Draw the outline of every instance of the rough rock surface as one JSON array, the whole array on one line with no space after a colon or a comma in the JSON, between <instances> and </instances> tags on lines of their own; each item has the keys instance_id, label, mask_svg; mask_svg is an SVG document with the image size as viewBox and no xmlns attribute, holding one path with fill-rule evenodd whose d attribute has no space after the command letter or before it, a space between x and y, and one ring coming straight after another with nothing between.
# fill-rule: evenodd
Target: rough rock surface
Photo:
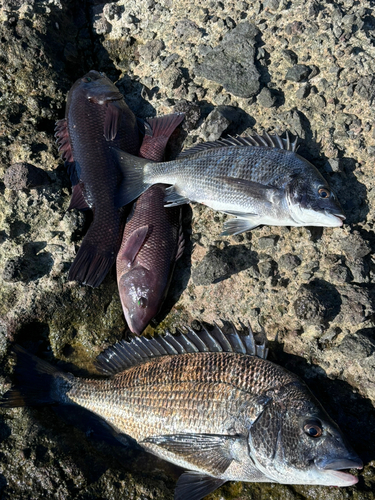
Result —
<instances>
[{"instance_id":1,"label":"rough rock surface","mask_svg":"<svg viewBox=\"0 0 375 500\"><path fill-rule=\"evenodd\" d=\"M131 108L140 118L180 110L187 112L183 148L225 134L289 131L303 138L299 153L315 164L336 191L348 217L342 229L260 227L239 237L219 237L225 216L197 204L186 210L184 231L191 240L176 267L176 273L163 310L155 324L157 332L189 321L246 320L262 324L272 345L272 359L303 377L342 429L366 464L357 485L348 489L262 484L228 484L211 498L363 500L374 499L375 471L375 295L374 288L375 142L374 107L375 89L375 16L371 0L327 2L323 0L210 1L128 0L106 3L95 0L3 0L0 9L0 158L0 392L10 386L12 367L10 347L13 341L79 375L94 373L92 361L106 347L124 336L125 326L113 272L97 290L67 281L67 272L89 223L87 215L68 210L71 187L53 138L54 121L63 117L66 94L72 83L90 69L105 71L117 84ZM78 410L45 408L1 411L0 419L0 495L3 500L32 498L113 499L172 499L177 470L133 447L118 445L103 427ZM7 168L17 163L31 164L47 173L50 182L35 189L14 190L7 180Z\"/></svg>"}]
</instances>

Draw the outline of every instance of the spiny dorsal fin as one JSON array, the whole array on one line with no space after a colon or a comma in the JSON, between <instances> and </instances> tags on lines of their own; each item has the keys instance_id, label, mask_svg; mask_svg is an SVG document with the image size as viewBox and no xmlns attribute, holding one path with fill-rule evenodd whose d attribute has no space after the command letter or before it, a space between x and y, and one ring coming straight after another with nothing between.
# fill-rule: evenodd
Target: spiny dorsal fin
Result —
<instances>
[{"instance_id":1,"label":"spiny dorsal fin","mask_svg":"<svg viewBox=\"0 0 375 500\"><path fill-rule=\"evenodd\" d=\"M203 324L201 331L197 332L190 327L186 327L175 335L171 335L168 331L164 336L148 339L144 337L135 337L129 342L123 340L108 349L98 356L95 365L100 372L107 375L113 375L153 358L162 356L204 352L231 352L251 355L266 359L268 352L265 341L261 344L256 344L250 324L248 326L248 335L240 334L235 326L231 323L232 332L227 334L215 323L213 329L209 331Z\"/></svg>"},{"instance_id":2,"label":"spiny dorsal fin","mask_svg":"<svg viewBox=\"0 0 375 500\"><path fill-rule=\"evenodd\" d=\"M252 136L239 137L239 136L223 138L216 141L207 142L198 144L180 153L178 158L180 158L209 149L237 146L246 147L263 147L283 149L288 151L295 152L298 148L298 137L296 137L294 141L291 141L288 132L286 132L286 138L281 138L278 134L271 135L266 132L262 135L256 134Z\"/></svg>"}]
</instances>

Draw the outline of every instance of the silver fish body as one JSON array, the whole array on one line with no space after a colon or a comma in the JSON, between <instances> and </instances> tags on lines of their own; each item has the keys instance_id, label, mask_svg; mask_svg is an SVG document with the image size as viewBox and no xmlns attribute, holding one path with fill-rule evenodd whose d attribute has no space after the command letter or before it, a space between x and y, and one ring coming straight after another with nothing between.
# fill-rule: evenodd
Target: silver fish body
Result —
<instances>
[{"instance_id":1,"label":"silver fish body","mask_svg":"<svg viewBox=\"0 0 375 500\"><path fill-rule=\"evenodd\" d=\"M237 234L262 224L271 225L306 226L323 226L332 227L341 226L344 218L343 211L335 195L326 181L314 166L295 152L295 143L268 135L262 137L258 136L223 140L199 145L185 152L174 161L163 163L152 163L135 159L115 148L113 150L125 174L127 184L121 198L122 203L129 202L154 183L163 183L171 185L166 198L167 206L173 206L190 201L198 202L220 211L234 215L238 218L225 222L223 234Z\"/></svg>"},{"instance_id":2,"label":"silver fish body","mask_svg":"<svg viewBox=\"0 0 375 500\"><path fill-rule=\"evenodd\" d=\"M157 339L134 338L130 343L122 341L98 356L97 366L101 373L112 376L104 380L79 379L61 372L18 347L19 387L4 394L0 406L10 407L50 402L58 402L83 406L101 417L119 433L129 435L148 451L190 471L183 474L178 481L175 498L182 500L199 500L228 480L347 486L357 483L357 478L339 470L346 468L362 468L362 462L346 442L341 432L301 380L295 375L265 359L266 350L264 345L256 345L252 335L240 335L233 327L233 333L225 334L216 326L211 332L204 328L199 334L190 329L187 333L174 336L168 334ZM37 388L31 372L27 377L27 366L38 373L39 379L46 386Z\"/></svg>"}]
</instances>

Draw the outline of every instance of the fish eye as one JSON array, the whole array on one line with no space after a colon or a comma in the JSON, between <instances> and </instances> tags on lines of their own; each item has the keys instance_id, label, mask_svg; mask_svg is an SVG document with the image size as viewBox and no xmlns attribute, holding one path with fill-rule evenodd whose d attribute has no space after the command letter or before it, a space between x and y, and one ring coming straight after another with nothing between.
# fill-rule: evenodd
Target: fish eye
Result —
<instances>
[{"instance_id":1,"label":"fish eye","mask_svg":"<svg viewBox=\"0 0 375 500\"><path fill-rule=\"evenodd\" d=\"M306 421L303 428L305 433L310 437L316 438L321 436L323 432L322 425L320 421L315 419L313 420Z\"/></svg>"},{"instance_id":2,"label":"fish eye","mask_svg":"<svg viewBox=\"0 0 375 500\"><path fill-rule=\"evenodd\" d=\"M144 297L139 297L138 301L137 302L138 306L142 308L145 308L147 305L147 299Z\"/></svg>"},{"instance_id":3,"label":"fish eye","mask_svg":"<svg viewBox=\"0 0 375 500\"><path fill-rule=\"evenodd\" d=\"M318 191L319 196L324 199L329 198L331 193L330 192L328 189L324 188L320 188Z\"/></svg>"},{"instance_id":4,"label":"fish eye","mask_svg":"<svg viewBox=\"0 0 375 500\"><path fill-rule=\"evenodd\" d=\"M85 77L83 80L83 81L89 83L87 82L91 82L92 79L89 77Z\"/></svg>"}]
</instances>

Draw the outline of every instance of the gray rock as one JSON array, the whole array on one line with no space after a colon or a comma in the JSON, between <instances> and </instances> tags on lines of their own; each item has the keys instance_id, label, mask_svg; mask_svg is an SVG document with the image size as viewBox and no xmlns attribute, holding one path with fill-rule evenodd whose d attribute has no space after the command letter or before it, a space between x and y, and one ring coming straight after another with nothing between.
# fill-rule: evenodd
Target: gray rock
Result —
<instances>
[{"instance_id":1,"label":"gray rock","mask_svg":"<svg viewBox=\"0 0 375 500\"><path fill-rule=\"evenodd\" d=\"M46 172L40 168L25 162L17 163L10 166L6 171L4 177L4 183L7 188L15 190L29 189L47 185L51 183L50 178Z\"/></svg>"},{"instance_id":2,"label":"gray rock","mask_svg":"<svg viewBox=\"0 0 375 500\"><path fill-rule=\"evenodd\" d=\"M257 102L262 106L268 108L270 108L274 106L276 101L276 97L272 95L272 94L268 88L264 87L258 95L257 98Z\"/></svg>"},{"instance_id":3,"label":"gray rock","mask_svg":"<svg viewBox=\"0 0 375 500\"><path fill-rule=\"evenodd\" d=\"M304 84L298 89L296 93L296 97L299 99L305 99L310 93L310 85L306 83L307 84Z\"/></svg>"},{"instance_id":4,"label":"gray rock","mask_svg":"<svg viewBox=\"0 0 375 500\"><path fill-rule=\"evenodd\" d=\"M336 289L331 285L317 280L306 285L302 285L297 292L297 298L294 303L294 308L296 315L308 324L315 325L324 325L336 317L340 310L341 302L340 295Z\"/></svg>"},{"instance_id":5,"label":"gray rock","mask_svg":"<svg viewBox=\"0 0 375 500\"><path fill-rule=\"evenodd\" d=\"M185 118L182 124L182 128L188 132L196 128L196 127L201 115L200 109L198 105L192 102L184 100L180 100L182 101L177 102L174 108L174 112L181 112L185 113Z\"/></svg>"},{"instance_id":6,"label":"gray rock","mask_svg":"<svg viewBox=\"0 0 375 500\"><path fill-rule=\"evenodd\" d=\"M291 271L300 266L301 262L300 258L293 254L289 253L287 254L281 255L281 256L278 260L278 264L279 268L284 270Z\"/></svg>"},{"instance_id":7,"label":"gray rock","mask_svg":"<svg viewBox=\"0 0 375 500\"><path fill-rule=\"evenodd\" d=\"M152 62L156 60L160 54L164 47L164 45L163 41L156 39L155 39L142 46L139 46L138 50L141 57L145 62Z\"/></svg>"},{"instance_id":8,"label":"gray rock","mask_svg":"<svg viewBox=\"0 0 375 500\"><path fill-rule=\"evenodd\" d=\"M300 82L307 79L311 71L311 70L308 66L301 64L297 64L290 68L289 68L285 76L286 80L297 82Z\"/></svg>"},{"instance_id":9,"label":"gray rock","mask_svg":"<svg viewBox=\"0 0 375 500\"><path fill-rule=\"evenodd\" d=\"M257 28L250 23L246 22L240 24L225 36L222 42L214 49L205 56L202 63L195 68L196 75L212 80L223 86L229 92L239 97L250 97L256 95L260 86L259 81L260 75L255 66L255 37L258 32Z\"/></svg>"},{"instance_id":10,"label":"gray rock","mask_svg":"<svg viewBox=\"0 0 375 500\"><path fill-rule=\"evenodd\" d=\"M285 49L281 51L281 53L283 57L289 64L293 65L297 64L298 60L298 58L294 51L293 51L289 49Z\"/></svg>"},{"instance_id":11,"label":"gray rock","mask_svg":"<svg viewBox=\"0 0 375 500\"><path fill-rule=\"evenodd\" d=\"M227 129L231 122L228 118L225 117L223 113L221 113L220 108L215 108L207 117L202 127L201 136L204 141L214 141L220 138L223 132Z\"/></svg>"}]
</instances>

